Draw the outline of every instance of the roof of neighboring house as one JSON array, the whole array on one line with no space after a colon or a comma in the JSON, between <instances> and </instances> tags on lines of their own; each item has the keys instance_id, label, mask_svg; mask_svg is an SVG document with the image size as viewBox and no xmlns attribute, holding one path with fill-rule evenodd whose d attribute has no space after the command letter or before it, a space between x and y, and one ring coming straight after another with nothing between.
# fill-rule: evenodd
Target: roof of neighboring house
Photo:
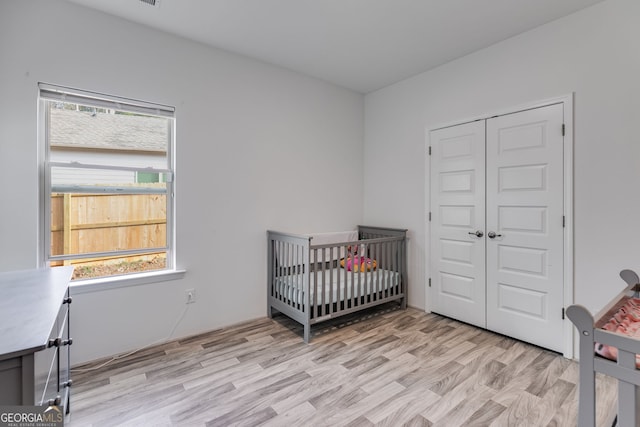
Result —
<instances>
[{"instance_id":1,"label":"roof of neighboring house","mask_svg":"<svg viewBox=\"0 0 640 427\"><path fill-rule=\"evenodd\" d=\"M166 152L169 139L169 128L167 119L159 117L119 114L98 113L51 108L50 132L49 137L51 147L89 148L96 149L127 150L156 151Z\"/></svg>"}]
</instances>

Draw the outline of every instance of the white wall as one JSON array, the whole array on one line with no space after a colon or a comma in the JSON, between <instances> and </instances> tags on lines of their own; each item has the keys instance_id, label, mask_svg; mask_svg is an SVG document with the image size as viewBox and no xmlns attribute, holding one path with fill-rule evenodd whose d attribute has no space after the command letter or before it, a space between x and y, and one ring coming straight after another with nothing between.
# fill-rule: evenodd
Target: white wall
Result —
<instances>
[{"instance_id":1,"label":"white wall","mask_svg":"<svg viewBox=\"0 0 640 427\"><path fill-rule=\"evenodd\" d=\"M273 66L188 41L62 1L0 1L0 131L0 182L4 185L0 213L0 271L36 267L38 246L37 85L39 81L175 106L177 119L177 266L188 270L185 279L77 295L72 306L73 363L77 363L128 350L165 338L185 307L184 289L196 288L197 302L191 305L174 336L183 336L266 315L266 230L270 228L302 233L351 229L362 220L363 95Z\"/></svg>"},{"instance_id":2,"label":"white wall","mask_svg":"<svg viewBox=\"0 0 640 427\"><path fill-rule=\"evenodd\" d=\"M640 3L636 0L609 0L589 8L373 93L365 96L365 200L364 217L366 223L402 226L410 229L410 305L424 307L427 269L424 264L426 227L425 216L425 132L428 128L575 92L574 196L575 220L575 301L592 310L598 309L624 287L617 274L624 268L640 269L640 140L637 125L640 119Z\"/></svg>"}]
</instances>

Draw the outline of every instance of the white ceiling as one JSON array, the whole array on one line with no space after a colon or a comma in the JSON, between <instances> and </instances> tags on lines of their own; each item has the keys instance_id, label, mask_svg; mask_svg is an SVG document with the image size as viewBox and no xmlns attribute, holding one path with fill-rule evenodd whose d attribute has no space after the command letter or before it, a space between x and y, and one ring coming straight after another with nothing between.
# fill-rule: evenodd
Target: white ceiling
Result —
<instances>
[{"instance_id":1,"label":"white ceiling","mask_svg":"<svg viewBox=\"0 0 640 427\"><path fill-rule=\"evenodd\" d=\"M139 0L67 0L152 27L230 51L246 55L364 93L376 90L584 8L603 0L159 0L158 6L149 6Z\"/></svg>"}]
</instances>

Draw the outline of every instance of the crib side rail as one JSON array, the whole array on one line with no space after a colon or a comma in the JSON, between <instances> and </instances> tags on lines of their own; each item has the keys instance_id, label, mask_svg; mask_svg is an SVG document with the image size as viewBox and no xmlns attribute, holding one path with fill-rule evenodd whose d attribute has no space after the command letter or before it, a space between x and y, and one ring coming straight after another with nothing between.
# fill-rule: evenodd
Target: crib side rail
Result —
<instances>
[{"instance_id":1,"label":"crib side rail","mask_svg":"<svg viewBox=\"0 0 640 427\"><path fill-rule=\"evenodd\" d=\"M300 322L308 323L310 316L309 303L309 249L311 237L269 230L267 234L268 245L267 262L267 293L268 315L271 316L271 309L274 308Z\"/></svg>"},{"instance_id":2,"label":"crib side rail","mask_svg":"<svg viewBox=\"0 0 640 427\"><path fill-rule=\"evenodd\" d=\"M401 238L401 242L398 246L397 257L397 264L402 277L401 285L404 296L402 306L406 309L408 285L408 263L407 240L407 229L406 229L361 225L358 225L358 230L359 238L365 240L387 237L392 237L390 236Z\"/></svg>"},{"instance_id":3,"label":"crib side rail","mask_svg":"<svg viewBox=\"0 0 640 427\"><path fill-rule=\"evenodd\" d=\"M595 426L596 418L596 406L595 373L600 372L618 380L618 425L625 426L638 425L639 420L636 411L638 396L637 385L640 385L640 372L636 368L636 354L640 354L640 340L608 331L597 327L602 319L595 319L587 309L580 305L573 305L567 308L567 315L577 328L579 336L579 398L578 425L587 427ZM594 351L595 343L611 346L618 349L617 362L595 356Z\"/></svg>"},{"instance_id":4,"label":"crib side rail","mask_svg":"<svg viewBox=\"0 0 640 427\"><path fill-rule=\"evenodd\" d=\"M318 322L393 300L401 300L404 309L406 305L406 274L405 241L404 236L389 236L342 242L310 245L310 253L311 313L312 323Z\"/></svg>"},{"instance_id":5,"label":"crib side rail","mask_svg":"<svg viewBox=\"0 0 640 427\"><path fill-rule=\"evenodd\" d=\"M363 225L359 225L358 228L359 235L361 239L370 239L387 236L393 236L401 238L401 242L398 246L397 255L397 261L402 278L401 283L401 289L404 296L402 303L402 309L406 308L408 295L408 263L407 238L408 229L369 226Z\"/></svg>"}]
</instances>

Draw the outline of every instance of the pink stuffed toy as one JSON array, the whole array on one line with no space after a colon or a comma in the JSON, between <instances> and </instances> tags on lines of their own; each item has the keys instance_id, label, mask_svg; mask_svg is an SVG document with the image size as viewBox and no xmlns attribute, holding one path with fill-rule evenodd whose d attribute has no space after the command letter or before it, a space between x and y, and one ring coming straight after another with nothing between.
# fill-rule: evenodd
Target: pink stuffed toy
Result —
<instances>
[{"instance_id":1,"label":"pink stuffed toy","mask_svg":"<svg viewBox=\"0 0 640 427\"><path fill-rule=\"evenodd\" d=\"M377 264L376 260L355 255L356 256L348 256L345 263L344 259L341 260L341 266L349 271L357 271L364 272L365 270L370 271L377 269Z\"/></svg>"}]
</instances>

